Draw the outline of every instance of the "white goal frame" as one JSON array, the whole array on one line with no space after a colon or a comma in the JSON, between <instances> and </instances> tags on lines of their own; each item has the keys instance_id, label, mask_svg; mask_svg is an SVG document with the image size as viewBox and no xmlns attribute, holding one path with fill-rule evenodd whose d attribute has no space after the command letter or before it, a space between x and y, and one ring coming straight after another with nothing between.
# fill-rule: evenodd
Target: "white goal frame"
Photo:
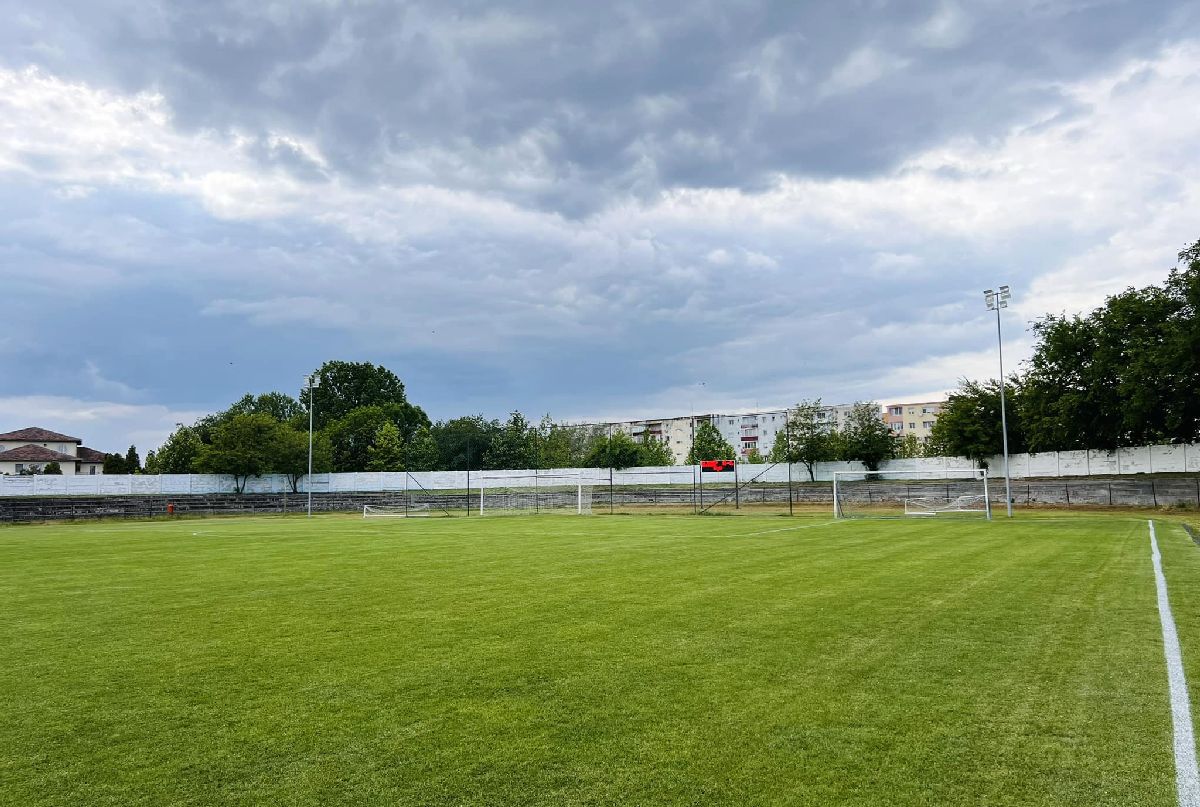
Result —
<instances>
[{"instance_id":1,"label":"white goal frame","mask_svg":"<svg viewBox=\"0 0 1200 807\"><path fill-rule=\"evenodd\" d=\"M576 503L575 512L578 516L591 514L591 493L588 494L587 508L584 504L584 485L590 487L598 483L598 479L578 473L566 473L558 471L541 472L533 471L524 474L494 474L482 473L479 477L479 497L478 514L482 516L487 513L486 502L486 491L490 489L497 492L507 487L504 483L509 482L519 487L532 487L536 505L539 483L546 482L548 487L568 487L574 483L576 490ZM527 480L533 480L531 486ZM561 509L556 512L562 513Z\"/></svg>"},{"instance_id":2,"label":"white goal frame","mask_svg":"<svg viewBox=\"0 0 1200 807\"><path fill-rule=\"evenodd\" d=\"M363 505L363 518L406 518L429 517L430 513L426 510L414 510L405 505Z\"/></svg>"},{"instance_id":3,"label":"white goal frame","mask_svg":"<svg viewBox=\"0 0 1200 807\"><path fill-rule=\"evenodd\" d=\"M872 481L864 478L876 475L881 477L878 481L902 480L906 478L923 481L978 480L982 482L984 511L986 520L992 520L992 508L989 493L989 477L987 469L959 469L892 471L888 470L872 471L836 471L832 473L833 493L833 514L836 519L850 518L843 513L839 488L841 481ZM976 510L960 509L918 509L911 504L920 499L934 498L933 497L919 497L903 498L904 517L918 516L923 517L935 516L940 512L980 512ZM957 499L969 498L960 495Z\"/></svg>"}]
</instances>

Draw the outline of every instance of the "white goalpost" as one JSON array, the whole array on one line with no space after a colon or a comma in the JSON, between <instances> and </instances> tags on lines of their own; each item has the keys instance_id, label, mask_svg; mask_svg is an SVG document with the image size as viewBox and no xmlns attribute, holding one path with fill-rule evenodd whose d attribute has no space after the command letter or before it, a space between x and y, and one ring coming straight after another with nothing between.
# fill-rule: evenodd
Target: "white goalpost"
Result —
<instances>
[{"instance_id":1,"label":"white goalpost","mask_svg":"<svg viewBox=\"0 0 1200 807\"><path fill-rule=\"evenodd\" d=\"M446 502L435 495L408 472L404 472L402 490L392 492L401 496L399 503L387 504L364 504L363 509L363 518L400 518L427 517L433 515L450 515ZM411 479L415 486L409 484Z\"/></svg>"},{"instance_id":2,"label":"white goalpost","mask_svg":"<svg viewBox=\"0 0 1200 807\"><path fill-rule=\"evenodd\" d=\"M430 515L428 509L416 509L406 505L363 505L363 518L401 518L426 517Z\"/></svg>"},{"instance_id":3,"label":"white goalpost","mask_svg":"<svg viewBox=\"0 0 1200 807\"><path fill-rule=\"evenodd\" d=\"M919 517L980 517L990 520L992 516L987 469L951 469L936 471L839 471L833 473L834 516L839 519L871 517L888 518Z\"/></svg>"},{"instance_id":4,"label":"white goalpost","mask_svg":"<svg viewBox=\"0 0 1200 807\"><path fill-rule=\"evenodd\" d=\"M554 471L542 472L531 471L523 473L484 473L479 476L478 499L478 511L480 515L510 514L533 514L550 513L587 515L592 513L592 490L596 480L578 473L558 472Z\"/></svg>"}]
</instances>

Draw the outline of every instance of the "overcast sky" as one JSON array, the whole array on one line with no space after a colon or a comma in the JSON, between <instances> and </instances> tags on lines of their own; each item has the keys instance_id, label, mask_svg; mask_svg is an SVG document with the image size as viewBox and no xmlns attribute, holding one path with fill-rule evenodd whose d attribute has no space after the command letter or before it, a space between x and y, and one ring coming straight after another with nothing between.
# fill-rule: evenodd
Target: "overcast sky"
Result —
<instances>
[{"instance_id":1,"label":"overcast sky","mask_svg":"<svg viewBox=\"0 0 1200 807\"><path fill-rule=\"evenodd\" d=\"M393 368L432 418L513 410L578 419L776 406L817 395L829 402L939 396L963 376L995 375L995 333L979 292L1005 281L1015 289L1006 341L1014 361L1029 350L1026 322L1046 312L1075 312L1126 286L1163 280L1177 251L1200 236L1200 4L1180 2L1080 0L741 2L371 2L232 0L0 0L0 277L5 325L0 330L0 430L39 425L76 434L100 449L153 448L172 427L249 392L297 391L303 375L327 359L370 360Z\"/></svg>"}]
</instances>

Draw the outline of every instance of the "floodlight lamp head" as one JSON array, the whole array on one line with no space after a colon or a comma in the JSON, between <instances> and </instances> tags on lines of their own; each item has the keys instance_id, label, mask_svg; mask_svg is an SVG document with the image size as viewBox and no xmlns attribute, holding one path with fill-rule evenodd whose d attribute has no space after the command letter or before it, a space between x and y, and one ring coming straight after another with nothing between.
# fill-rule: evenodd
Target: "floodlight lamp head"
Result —
<instances>
[{"instance_id":1,"label":"floodlight lamp head","mask_svg":"<svg viewBox=\"0 0 1200 807\"><path fill-rule=\"evenodd\" d=\"M986 306L988 310L993 310L995 307L996 298L995 293L991 288L982 292L984 293Z\"/></svg>"}]
</instances>

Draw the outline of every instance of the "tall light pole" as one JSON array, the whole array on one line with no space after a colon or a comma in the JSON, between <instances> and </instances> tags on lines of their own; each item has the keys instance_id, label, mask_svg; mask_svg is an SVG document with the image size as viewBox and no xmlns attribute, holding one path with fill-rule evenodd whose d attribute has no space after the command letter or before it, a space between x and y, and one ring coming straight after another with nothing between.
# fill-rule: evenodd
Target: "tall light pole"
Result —
<instances>
[{"instance_id":1,"label":"tall light pole","mask_svg":"<svg viewBox=\"0 0 1200 807\"><path fill-rule=\"evenodd\" d=\"M309 427L307 480L307 517L312 517L313 436L314 388L319 387L320 377L314 374L306 377L308 393Z\"/></svg>"},{"instance_id":2,"label":"tall light pole","mask_svg":"<svg viewBox=\"0 0 1200 807\"><path fill-rule=\"evenodd\" d=\"M1000 310L1007 307L1011 296L1009 285L1002 285L997 292L990 289L984 291L985 300L988 310L995 311L997 328L1000 374L1000 394L1005 485L1007 517L1012 518L1012 505L1006 413L1006 406L1005 379L1003 365L1003 357L1001 323Z\"/></svg>"}]
</instances>

